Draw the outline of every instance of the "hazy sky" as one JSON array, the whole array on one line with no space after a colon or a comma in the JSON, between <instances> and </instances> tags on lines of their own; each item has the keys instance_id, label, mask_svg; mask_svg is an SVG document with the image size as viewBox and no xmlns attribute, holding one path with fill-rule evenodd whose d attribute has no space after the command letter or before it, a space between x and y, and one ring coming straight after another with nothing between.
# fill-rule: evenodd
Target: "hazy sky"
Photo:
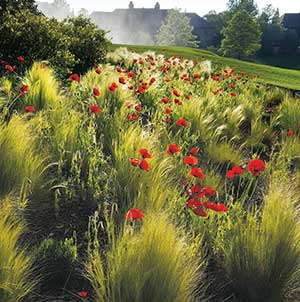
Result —
<instances>
[{"instance_id":1,"label":"hazy sky","mask_svg":"<svg viewBox=\"0 0 300 302\"><path fill-rule=\"evenodd\" d=\"M160 0L159 2L162 8L180 8L189 12L195 12L202 16L211 10L215 10L218 12L224 10L226 7L227 0ZM129 0L66 0L75 11L79 10L82 7L84 7L90 11L111 11L117 8L127 8L128 6ZM288 13L300 13L300 0L256 0L257 3L260 9L261 8L270 3L274 6L279 8L281 14ZM133 0L135 7L142 7L149 8L153 7L157 0ZM49 3L54 1L48 0ZM48 1L44 0L39 0L41 1Z\"/></svg>"}]
</instances>

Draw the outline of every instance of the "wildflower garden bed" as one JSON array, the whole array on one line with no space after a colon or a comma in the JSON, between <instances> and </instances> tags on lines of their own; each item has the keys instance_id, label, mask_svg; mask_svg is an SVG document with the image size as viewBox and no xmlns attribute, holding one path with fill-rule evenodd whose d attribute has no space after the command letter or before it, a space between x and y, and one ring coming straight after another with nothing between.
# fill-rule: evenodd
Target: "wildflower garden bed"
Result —
<instances>
[{"instance_id":1,"label":"wildflower garden bed","mask_svg":"<svg viewBox=\"0 0 300 302\"><path fill-rule=\"evenodd\" d=\"M220 69L205 58L198 60L187 60L179 56L167 57L150 52L139 54L122 48L108 54L105 65L94 66L84 75L71 74L64 82L58 81L52 68L44 62L35 62L29 71L22 70L23 57L2 66L6 70L0 80L0 193L1 201L0 232L0 302L28 301L165 302L227 301L272 302L297 301L299 296L300 240L299 206L300 130L300 101L281 89L264 87L256 78L231 66Z\"/></svg>"}]
</instances>

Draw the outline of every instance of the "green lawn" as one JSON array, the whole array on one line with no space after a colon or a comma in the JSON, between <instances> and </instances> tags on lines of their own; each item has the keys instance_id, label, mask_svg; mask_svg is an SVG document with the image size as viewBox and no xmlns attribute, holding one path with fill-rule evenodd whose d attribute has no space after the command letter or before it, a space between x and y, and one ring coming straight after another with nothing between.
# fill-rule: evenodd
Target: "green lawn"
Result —
<instances>
[{"instance_id":1,"label":"green lawn","mask_svg":"<svg viewBox=\"0 0 300 302\"><path fill-rule=\"evenodd\" d=\"M300 70L294 70L281 68L265 65L248 62L220 56L208 51L189 48L168 46L167 47L159 46L145 46L127 45L113 44L111 48L113 50L119 47L126 47L131 50L133 49L140 53L148 50L152 50L158 53L163 53L167 56L180 55L187 59L200 60L204 58L210 60L214 64L221 67L226 66L232 67L236 67L237 71L243 71L249 74L255 75L257 74L261 75L258 81L265 84L269 84L285 88L296 90L300 90ZM165 51L163 52L163 48Z\"/></svg>"}]
</instances>

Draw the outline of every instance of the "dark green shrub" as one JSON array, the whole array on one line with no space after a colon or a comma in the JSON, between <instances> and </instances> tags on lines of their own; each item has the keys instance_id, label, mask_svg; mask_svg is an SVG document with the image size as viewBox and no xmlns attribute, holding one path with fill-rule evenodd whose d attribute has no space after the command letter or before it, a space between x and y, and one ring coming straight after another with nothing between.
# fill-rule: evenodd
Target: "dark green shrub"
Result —
<instances>
[{"instance_id":1,"label":"dark green shrub","mask_svg":"<svg viewBox=\"0 0 300 302\"><path fill-rule=\"evenodd\" d=\"M104 31L100 30L88 19L81 17L71 19L60 22L55 19L49 19L44 16L34 14L28 10L23 10L19 12L13 12L9 11L5 12L2 18L3 22L0 23L0 42L1 46L0 53L0 59L8 61L10 65L16 65L18 70L20 70L20 64L17 60L18 55L26 58L22 65L27 67L34 61L47 61L56 69L57 73L60 77L64 78L71 72L83 73L92 66L93 63L99 63L104 60L107 50L109 42L106 40Z\"/></svg>"},{"instance_id":2,"label":"dark green shrub","mask_svg":"<svg viewBox=\"0 0 300 302\"><path fill-rule=\"evenodd\" d=\"M53 239L46 239L41 242L35 253L35 265L38 269L40 274L41 274L42 280L40 284L42 292L56 291L63 289L70 288L72 285L70 280L72 280L75 274L75 269L77 258L77 247L74 243L74 239L66 239L65 241L61 241Z\"/></svg>"}]
</instances>

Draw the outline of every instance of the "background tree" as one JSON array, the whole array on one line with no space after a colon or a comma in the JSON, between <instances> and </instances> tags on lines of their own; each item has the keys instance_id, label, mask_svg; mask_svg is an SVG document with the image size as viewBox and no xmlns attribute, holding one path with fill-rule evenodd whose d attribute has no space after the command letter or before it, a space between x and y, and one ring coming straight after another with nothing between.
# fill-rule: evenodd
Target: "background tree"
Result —
<instances>
[{"instance_id":1,"label":"background tree","mask_svg":"<svg viewBox=\"0 0 300 302\"><path fill-rule=\"evenodd\" d=\"M241 10L236 13L230 21L227 27L222 31L225 38L223 39L221 49L224 55L236 56L240 59L244 56L249 56L261 48L261 36L262 34L257 21L252 17L244 10Z\"/></svg>"},{"instance_id":2,"label":"background tree","mask_svg":"<svg viewBox=\"0 0 300 302\"><path fill-rule=\"evenodd\" d=\"M258 9L256 3L253 1L255 0L229 0L227 4L228 9L229 11L232 15L239 11L244 10L249 14L252 16L256 16L258 13Z\"/></svg>"},{"instance_id":3,"label":"background tree","mask_svg":"<svg viewBox=\"0 0 300 302\"><path fill-rule=\"evenodd\" d=\"M87 9L83 8L81 8L78 12L78 16L82 16L86 18L89 18L89 11Z\"/></svg>"},{"instance_id":4,"label":"background tree","mask_svg":"<svg viewBox=\"0 0 300 302\"><path fill-rule=\"evenodd\" d=\"M256 19L251 16L246 10L242 10L235 13L233 17L227 26L222 32L224 34L224 38L222 41L221 49L224 55L235 56L240 59L244 56L249 56L261 48L261 39L262 33L259 25Z\"/></svg>"},{"instance_id":5,"label":"background tree","mask_svg":"<svg viewBox=\"0 0 300 302\"><path fill-rule=\"evenodd\" d=\"M279 46L284 36L285 29L282 25L282 20L279 13L279 10L274 8L272 5L267 5L262 11L258 18L259 23L262 31L262 44L260 52L260 55L264 56L273 55L275 46Z\"/></svg>"},{"instance_id":6,"label":"background tree","mask_svg":"<svg viewBox=\"0 0 300 302\"><path fill-rule=\"evenodd\" d=\"M193 33L193 28L190 23L190 19L179 11L173 9L168 12L168 14L159 31L156 37L158 45L172 45L190 47L198 47L200 42L196 40L198 39Z\"/></svg>"},{"instance_id":7,"label":"background tree","mask_svg":"<svg viewBox=\"0 0 300 302\"><path fill-rule=\"evenodd\" d=\"M224 38L222 33L222 29L227 25L231 18L229 12L227 11L223 11L225 12L218 13L215 11L211 11L206 15L204 17L209 23L212 27L215 33L214 37L213 38L213 44L216 48L220 48L222 39Z\"/></svg>"}]
</instances>

